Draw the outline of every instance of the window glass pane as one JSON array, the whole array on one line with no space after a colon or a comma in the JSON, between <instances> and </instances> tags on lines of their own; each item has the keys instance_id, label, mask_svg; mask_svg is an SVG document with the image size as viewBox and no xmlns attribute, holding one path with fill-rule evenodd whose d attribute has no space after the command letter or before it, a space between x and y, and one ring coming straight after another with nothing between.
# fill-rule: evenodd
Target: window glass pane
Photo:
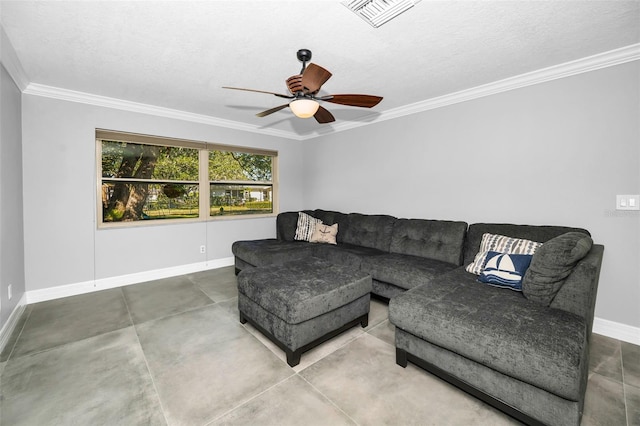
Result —
<instances>
[{"instance_id":1,"label":"window glass pane","mask_svg":"<svg viewBox=\"0 0 640 426\"><path fill-rule=\"evenodd\" d=\"M250 214L264 214L273 212L272 185L253 185L249 184L243 185L210 184L210 216L216 216Z\"/></svg>"},{"instance_id":2,"label":"window glass pane","mask_svg":"<svg viewBox=\"0 0 640 426\"><path fill-rule=\"evenodd\" d=\"M209 151L209 179L217 181L272 181L272 156L234 152L218 151Z\"/></svg>"},{"instance_id":3,"label":"window glass pane","mask_svg":"<svg viewBox=\"0 0 640 426\"><path fill-rule=\"evenodd\" d=\"M143 179L193 181L198 181L198 150L191 148L147 145L114 141L102 141L102 177L130 178Z\"/></svg>"},{"instance_id":4,"label":"window glass pane","mask_svg":"<svg viewBox=\"0 0 640 426\"><path fill-rule=\"evenodd\" d=\"M103 222L120 222L144 220L190 218L199 218L199 193L197 184L153 183L128 182L124 181L112 182L105 181L102 185Z\"/></svg>"}]
</instances>

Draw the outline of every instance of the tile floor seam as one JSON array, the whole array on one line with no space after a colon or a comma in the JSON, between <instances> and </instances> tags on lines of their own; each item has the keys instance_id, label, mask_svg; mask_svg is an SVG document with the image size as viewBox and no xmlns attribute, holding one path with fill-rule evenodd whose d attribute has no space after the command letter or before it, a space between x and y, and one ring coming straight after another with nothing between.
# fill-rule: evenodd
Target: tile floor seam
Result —
<instances>
[{"instance_id":1,"label":"tile floor seam","mask_svg":"<svg viewBox=\"0 0 640 426\"><path fill-rule=\"evenodd\" d=\"M154 389L155 394L159 404L161 413L162 413L166 425L170 425L168 420L163 402L159 395L158 389L153 375L151 372L148 361L140 340L137 329L134 324L134 330L136 335L136 339L138 343L141 353L145 363L146 369Z\"/></svg>"},{"instance_id":2,"label":"tile floor seam","mask_svg":"<svg viewBox=\"0 0 640 426\"><path fill-rule=\"evenodd\" d=\"M212 297L207 294L201 286L192 279L192 277L188 276L187 275L187 280L199 290L208 298L214 303L218 303Z\"/></svg>"},{"instance_id":3,"label":"tile floor seam","mask_svg":"<svg viewBox=\"0 0 640 426\"><path fill-rule=\"evenodd\" d=\"M251 331L249 328L250 324L248 322L244 324L240 324L241 328L242 326L246 332L263 346L269 350L271 352L277 357L279 361L281 361L287 363L281 359L275 351L274 349L276 349L284 353L284 352L281 348L274 344L275 347L273 347L269 346L264 343L253 333ZM260 333L257 329L256 332ZM288 366L291 368L293 367ZM271 341L270 338L269 341ZM295 375L295 370L294 373Z\"/></svg>"},{"instance_id":4,"label":"tile floor seam","mask_svg":"<svg viewBox=\"0 0 640 426\"><path fill-rule=\"evenodd\" d=\"M602 374L594 371L593 372L589 372L588 377L588 381L594 376L599 376L602 380L607 381L613 383L620 384L622 391L622 403L624 407L625 422L625 426L635 426L629 423L629 418L627 408L628 406L626 400L626 395L624 387L625 387L624 383ZM584 407L583 409L583 415L584 413Z\"/></svg>"},{"instance_id":5,"label":"tile floor seam","mask_svg":"<svg viewBox=\"0 0 640 426\"><path fill-rule=\"evenodd\" d=\"M620 362L621 366L622 386L622 401L624 405L624 411L626 423L626 426L633 426L630 424L629 407L627 400L625 382L625 373L624 360L622 344L620 344Z\"/></svg>"},{"instance_id":6,"label":"tile floor seam","mask_svg":"<svg viewBox=\"0 0 640 426\"><path fill-rule=\"evenodd\" d=\"M326 354L310 364L302 370L300 371L303 371L308 368L320 361L351 343L362 335L367 334L367 332L363 330L363 333L362 333L350 340L341 345L336 347L335 350L332 351ZM342 333L344 333L349 330L344 330L346 331ZM304 356L304 352L302 355ZM299 373L298 371L296 374ZM334 336L337 337L339 336Z\"/></svg>"},{"instance_id":7,"label":"tile floor seam","mask_svg":"<svg viewBox=\"0 0 640 426\"><path fill-rule=\"evenodd\" d=\"M301 372L334 353L338 350L341 349L363 335L368 334L364 329L361 334L346 342L341 345L336 347L333 351L327 353L311 363L302 370L295 372L297 374ZM261 344L268 349L277 356L280 361L285 362L278 356L279 354L275 352L276 349L282 353L285 353L281 348L276 345L272 346L268 346L249 330L248 326L251 324L247 323L245 324L241 324L242 327ZM375 336L370 336L379 340L383 340ZM347 332L349 330L345 330L342 334ZM304 356L304 353L301 355Z\"/></svg>"},{"instance_id":8,"label":"tile floor seam","mask_svg":"<svg viewBox=\"0 0 640 426\"><path fill-rule=\"evenodd\" d=\"M156 385L155 380L151 372L147 358L141 343L137 327L133 320L124 292L121 287L121 292L125 306L128 314L131 321L131 325L133 328L143 360L144 360L146 369L154 389L155 395L158 401L158 403L166 425L169 425L164 406L162 400L159 395L158 389Z\"/></svg>"},{"instance_id":9,"label":"tile floor seam","mask_svg":"<svg viewBox=\"0 0 640 426\"><path fill-rule=\"evenodd\" d=\"M41 354L53 350L61 348L73 344L77 342L81 342L85 340L90 339L110 333L125 329L126 328L134 326L133 324L121 327L110 330L97 334L89 336L79 339L67 342L40 350L30 352L17 356L16 359L31 356ZM8 358L6 362L10 361Z\"/></svg>"},{"instance_id":10,"label":"tile floor seam","mask_svg":"<svg viewBox=\"0 0 640 426\"><path fill-rule=\"evenodd\" d=\"M319 389L311 383L304 377L298 373L296 373L299 377L307 383L326 400L338 410L342 413L356 425L359 426L359 423L354 419L339 406L330 398L326 395Z\"/></svg>"},{"instance_id":11,"label":"tile floor seam","mask_svg":"<svg viewBox=\"0 0 640 426\"><path fill-rule=\"evenodd\" d=\"M624 411L626 423L626 426L634 426L629 422L631 421L629 413L629 406L627 402L626 391L624 384L623 383L622 390L622 398L624 406Z\"/></svg>"},{"instance_id":12,"label":"tile floor seam","mask_svg":"<svg viewBox=\"0 0 640 426\"><path fill-rule=\"evenodd\" d=\"M149 322L156 321L162 319L169 318L175 316L180 315L209 307L214 306L218 303L216 302L212 302L212 303L202 306L195 307L191 308L188 308L182 311L173 313L163 316L156 318L151 319L138 323L133 322L132 325L136 326L137 325L141 325Z\"/></svg>"},{"instance_id":13,"label":"tile floor seam","mask_svg":"<svg viewBox=\"0 0 640 426\"><path fill-rule=\"evenodd\" d=\"M191 277L187 277L188 280L203 293L210 299L211 299L213 303L218 303L227 301L235 298L236 297L232 297L225 299L216 301L210 296L207 293L202 287L201 285L194 281Z\"/></svg>"},{"instance_id":14,"label":"tile floor seam","mask_svg":"<svg viewBox=\"0 0 640 426\"><path fill-rule=\"evenodd\" d=\"M215 301L213 301L214 304L223 303L223 302L227 302L235 298L236 297L231 297L226 299ZM208 296L210 299L212 298Z\"/></svg>"},{"instance_id":15,"label":"tile floor seam","mask_svg":"<svg viewBox=\"0 0 640 426\"><path fill-rule=\"evenodd\" d=\"M216 302L217 304L216 300L215 300L210 296L196 283L189 277L187 277L188 279L192 284L196 288L210 300L215 304Z\"/></svg>"},{"instance_id":16,"label":"tile floor seam","mask_svg":"<svg viewBox=\"0 0 640 426\"><path fill-rule=\"evenodd\" d=\"M255 395L245 400L239 404L227 411L214 418L209 421L204 423L203 426L207 426L229 414L245 405L279 385L297 375L298 374L293 371L291 375L278 382Z\"/></svg>"},{"instance_id":17,"label":"tile floor seam","mask_svg":"<svg viewBox=\"0 0 640 426\"><path fill-rule=\"evenodd\" d=\"M386 320L364 332L366 333L363 334L369 334L370 336L375 338L395 348L395 343L393 344L390 343L381 338L370 333L370 332L383 325Z\"/></svg>"}]
</instances>

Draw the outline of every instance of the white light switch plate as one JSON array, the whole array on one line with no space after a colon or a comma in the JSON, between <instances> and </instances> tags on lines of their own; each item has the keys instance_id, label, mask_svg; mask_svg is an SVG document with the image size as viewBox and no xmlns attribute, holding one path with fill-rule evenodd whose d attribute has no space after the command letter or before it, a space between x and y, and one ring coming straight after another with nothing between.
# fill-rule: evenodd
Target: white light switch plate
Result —
<instances>
[{"instance_id":1,"label":"white light switch plate","mask_svg":"<svg viewBox=\"0 0 640 426\"><path fill-rule=\"evenodd\" d=\"M640 210L640 195L616 195L616 210Z\"/></svg>"}]
</instances>

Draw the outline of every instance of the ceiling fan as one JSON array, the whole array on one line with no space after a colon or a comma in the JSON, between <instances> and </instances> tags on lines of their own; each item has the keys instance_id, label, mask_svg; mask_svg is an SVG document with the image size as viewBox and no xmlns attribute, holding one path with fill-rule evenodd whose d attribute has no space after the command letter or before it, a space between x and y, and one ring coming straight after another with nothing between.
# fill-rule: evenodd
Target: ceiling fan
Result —
<instances>
[{"instance_id":1,"label":"ceiling fan","mask_svg":"<svg viewBox=\"0 0 640 426\"><path fill-rule=\"evenodd\" d=\"M379 96L359 94L342 94L317 96L321 87L332 75L329 71L320 66L311 63L307 65L313 53L307 49L299 49L296 56L303 64L300 74L289 77L286 82L290 94L282 94L266 91L225 86L222 88L269 94L282 98L291 99L288 103L260 112L255 116L263 117L289 107L296 116L302 118L314 117L318 123L329 123L335 121L334 116L326 109L321 106L317 101L324 101L343 105L370 108L378 104L383 98Z\"/></svg>"}]
</instances>

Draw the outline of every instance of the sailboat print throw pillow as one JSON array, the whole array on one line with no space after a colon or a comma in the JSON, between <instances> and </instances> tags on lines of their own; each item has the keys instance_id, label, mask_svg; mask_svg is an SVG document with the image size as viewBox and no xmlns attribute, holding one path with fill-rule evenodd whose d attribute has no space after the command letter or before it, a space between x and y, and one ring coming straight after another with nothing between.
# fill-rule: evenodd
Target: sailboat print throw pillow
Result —
<instances>
[{"instance_id":1,"label":"sailboat print throw pillow","mask_svg":"<svg viewBox=\"0 0 640 426\"><path fill-rule=\"evenodd\" d=\"M518 291L522 291L522 279L531 262L533 255L521 254L512 254L489 251L487 254L487 260L483 270L479 276L478 281L500 287L507 288Z\"/></svg>"}]
</instances>

